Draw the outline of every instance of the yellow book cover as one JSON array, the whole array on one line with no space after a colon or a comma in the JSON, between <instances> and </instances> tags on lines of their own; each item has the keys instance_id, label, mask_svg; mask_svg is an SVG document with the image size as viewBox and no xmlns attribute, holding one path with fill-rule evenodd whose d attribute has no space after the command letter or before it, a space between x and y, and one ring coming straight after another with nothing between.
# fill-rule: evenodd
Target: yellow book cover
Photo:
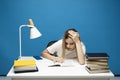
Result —
<instances>
[{"instance_id":1,"label":"yellow book cover","mask_svg":"<svg viewBox=\"0 0 120 80\"><path fill-rule=\"evenodd\" d=\"M36 61L34 59L30 59L28 60L14 60L14 67L23 66L36 66Z\"/></svg>"}]
</instances>

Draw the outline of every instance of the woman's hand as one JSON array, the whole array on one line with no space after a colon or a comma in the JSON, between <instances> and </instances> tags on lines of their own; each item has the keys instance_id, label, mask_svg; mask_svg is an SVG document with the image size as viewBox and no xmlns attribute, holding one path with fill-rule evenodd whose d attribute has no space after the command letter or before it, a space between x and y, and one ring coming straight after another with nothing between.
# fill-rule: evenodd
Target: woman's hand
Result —
<instances>
[{"instance_id":1,"label":"woman's hand","mask_svg":"<svg viewBox=\"0 0 120 80\"><path fill-rule=\"evenodd\" d=\"M54 62L58 62L63 63L64 61L64 59L60 57L55 57L51 60Z\"/></svg>"},{"instance_id":2,"label":"woman's hand","mask_svg":"<svg viewBox=\"0 0 120 80\"><path fill-rule=\"evenodd\" d=\"M75 42L80 41L80 38L78 32L75 32L71 30L72 31L67 32L71 35L69 35L73 40Z\"/></svg>"}]
</instances>

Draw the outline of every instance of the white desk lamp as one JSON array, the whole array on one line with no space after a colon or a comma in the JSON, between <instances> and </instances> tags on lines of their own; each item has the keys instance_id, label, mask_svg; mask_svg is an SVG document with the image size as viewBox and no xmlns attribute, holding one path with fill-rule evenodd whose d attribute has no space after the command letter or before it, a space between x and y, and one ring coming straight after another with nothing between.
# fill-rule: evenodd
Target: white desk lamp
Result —
<instances>
[{"instance_id":1,"label":"white desk lamp","mask_svg":"<svg viewBox=\"0 0 120 80\"><path fill-rule=\"evenodd\" d=\"M33 21L31 20L33 19L29 19L29 24L31 25L21 25L19 28L19 45L20 53L19 58L23 57L22 56L22 51L21 42L22 44L21 39L21 29L24 27L29 27L30 29L30 39L34 39L40 37L42 35L37 29L34 25Z\"/></svg>"}]
</instances>

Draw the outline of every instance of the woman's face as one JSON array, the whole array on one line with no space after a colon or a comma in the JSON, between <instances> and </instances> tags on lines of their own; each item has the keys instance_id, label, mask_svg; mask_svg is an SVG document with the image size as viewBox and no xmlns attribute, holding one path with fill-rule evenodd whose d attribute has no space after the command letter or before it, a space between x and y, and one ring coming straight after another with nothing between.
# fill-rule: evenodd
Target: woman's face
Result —
<instances>
[{"instance_id":1,"label":"woman's face","mask_svg":"<svg viewBox=\"0 0 120 80\"><path fill-rule=\"evenodd\" d=\"M71 51L75 49L75 45L74 41L70 38L66 38L68 39L65 39L65 46L67 50Z\"/></svg>"}]
</instances>

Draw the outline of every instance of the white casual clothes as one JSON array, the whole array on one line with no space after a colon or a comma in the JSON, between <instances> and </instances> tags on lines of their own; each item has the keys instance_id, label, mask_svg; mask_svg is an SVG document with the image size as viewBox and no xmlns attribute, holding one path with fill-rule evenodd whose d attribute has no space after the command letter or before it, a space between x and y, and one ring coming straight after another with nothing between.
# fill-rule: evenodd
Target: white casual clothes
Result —
<instances>
[{"instance_id":1,"label":"white casual clothes","mask_svg":"<svg viewBox=\"0 0 120 80\"><path fill-rule=\"evenodd\" d=\"M62 54L62 41L64 40L61 39L59 40L47 48L48 51L52 54L54 54L54 52L57 52L57 54L60 58ZM76 50L75 49L71 51L68 51L67 48L65 52L66 58L72 58L77 57ZM86 49L84 44L83 43L82 41L81 43L84 54L86 53Z\"/></svg>"}]
</instances>

